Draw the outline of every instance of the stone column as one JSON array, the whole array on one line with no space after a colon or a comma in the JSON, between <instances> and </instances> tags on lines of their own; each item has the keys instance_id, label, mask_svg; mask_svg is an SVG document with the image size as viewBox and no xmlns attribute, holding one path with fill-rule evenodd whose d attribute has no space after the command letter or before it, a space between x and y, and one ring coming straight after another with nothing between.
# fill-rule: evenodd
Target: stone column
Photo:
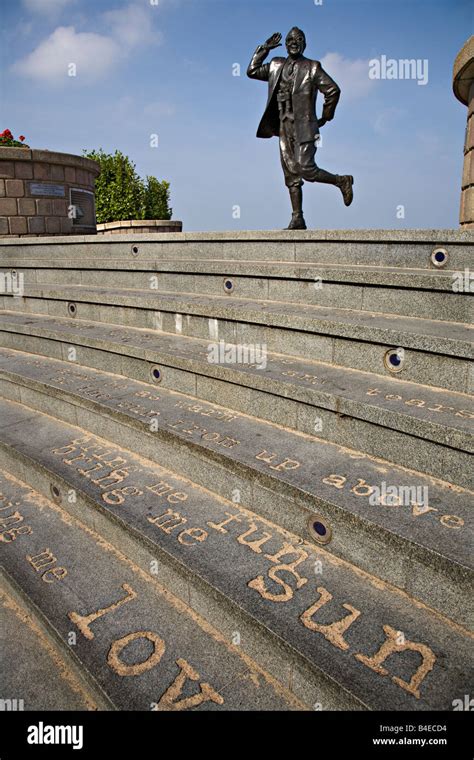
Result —
<instances>
[{"instance_id":1,"label":"stone column","mask_svg":"<svg viewBox=\"0 0 474 760\"><path fill-rule=\"evenodd\" d=\"M454 93L458 100L468 107L468 113L464 149L464 160L460 212L460 224L463 229L474 229L474 36L471 36L459 53L455 61L453 71L453 87Z\"/></svg>"}]
</instances>

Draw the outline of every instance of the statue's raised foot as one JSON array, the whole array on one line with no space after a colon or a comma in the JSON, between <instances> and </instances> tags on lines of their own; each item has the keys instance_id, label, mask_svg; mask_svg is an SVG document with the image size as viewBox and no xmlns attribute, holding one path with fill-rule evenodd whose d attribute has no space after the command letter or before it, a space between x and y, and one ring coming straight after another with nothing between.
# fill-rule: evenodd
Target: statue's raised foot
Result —
<instances>
[{"instance_id":1,"label":"statue's raised foot","mask_svg":"<svg viewBox=\"0 0 474 760\"><path fill-rule=\"evenodd\" d=\"M342 193L345 205L350 206L353 200L353 189L354 179L352 175L345 175L341 177L341 181L339 187Z\"/></svg>"}]
</instances>

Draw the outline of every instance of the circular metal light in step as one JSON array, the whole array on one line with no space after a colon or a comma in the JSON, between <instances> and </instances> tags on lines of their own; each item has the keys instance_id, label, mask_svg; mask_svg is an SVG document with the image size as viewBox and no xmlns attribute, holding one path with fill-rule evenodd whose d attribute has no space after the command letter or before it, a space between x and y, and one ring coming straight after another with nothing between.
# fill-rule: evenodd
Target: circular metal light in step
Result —
<instances>
[{"instance_id":1,"label":"circular metal light in step","mask_svg":"<svg viewBox=\"0 0 474 760\"><path fill-rule=\"evenodd\" d=\"M131 252L133 256L138 256L139 252L139 248L138 245L135 244L131 246Z\"/></svg>"},{"instance_id":2,"label":"circular metal light in step","mask_svg":"<svg viewBox=\"0 0 474 760\"><path fill-rule=\"evenodd\" d=\"M160 368L157 365L153 365L155 366L152 366L150 372L153 382L157 384L161 382L162 378L162 372Z\"/></svg>"},{"instance_id":3,"label":"circular metal light in step","mask_svg":"<svg viewBox=\"0 0 474 760\"><path fill-rule=\"evenodd\" d=\"M231 279L226 277L225 279L224 277L223 283L224 291L229 294L233 292L235 287L234 283Z\"/></svg>"},{"instance_id":4,"label":"circular metal light in step","mask_svg":"<svg viewBox=\"0 0 474 760\"><path fill-rule=\"evenodd\" d=\"M71 302L69 302L68 305L68 312L71 317L76 317L77 313L77 307L75 303Z\"/></svg>"},{"instance_id":5,"label":"circular metal light in step","mask_svg":"<svg viewBox=\"0 0 474 760\"><path fill-rule=\"evenodd\" d=\"M386 352L384 358L384 365L390 372L395 373L400 372L403 368L405 360L405 351L401 347L396 349L391 349Z\"/></svg>"},{"instance_id":6,"label":"circular metal light in step","mask_svg":"<svg viewBox=\"0 0 474 760\"><path fill-rule=\"evenodd\" d=\"M320 544L326 544L330 542L332 538L332 529L324 518L316 513L310 516L307 524L308 530L313 540Z\"/></svg>"},{"instance_id":7,"label":"circular metal light in step","mask_svg":"<svg viewBox=\"0 0 474 760\"><path fill-rule=\"evenodd\" d=\"M58 504L61 502L61 494L60 490L58 486L52 483L50 485L50 491L53 501Z\"/></svg>"},{"instance_id":8,"label":"circular metal light in step","mask_svg":"<svg viewBox=\"0 0 474 760\"><path fill-rule=\"evenodd\" d=\"M431 261L433 265L437 268L444 268L447 264L449 259L449 255L446 249L437 247L432 251L431 256Z\"/></svg>"}]
</instances>

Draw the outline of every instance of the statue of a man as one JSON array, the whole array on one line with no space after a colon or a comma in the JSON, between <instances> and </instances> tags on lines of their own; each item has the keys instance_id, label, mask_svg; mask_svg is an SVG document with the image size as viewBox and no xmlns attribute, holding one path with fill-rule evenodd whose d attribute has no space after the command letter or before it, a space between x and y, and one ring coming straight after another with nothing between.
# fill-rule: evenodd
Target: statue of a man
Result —
<instances>
[{"instance_id":1,"label":"statue of a man","mask_svg":"<svg viewBox=\"0 0 474 760\"><path fill-rule=\"evenodd\" d=\"M280 46L282 35L278 32L257 48L246 73L251 78L269 82L268 102L257 133L257 137L266 138L279 135L281 161L287 186L290 192L293 214L288 229L306 229L302 206L302 191L303 181L333 184L340 188L346 207L353 201L353 177L349 175L334 175L320 168L315 164L316 142L320 127L333 118L340 95L340 88L323 69L319 61L307 59L303 55L306 45L305 34L295 26L288 34L286 40L287 58L275 57L268 63L263 63L270 51ZM316 101L318 90L325 96L321 120L316 117Z\"/></svg>"}]
</instances>

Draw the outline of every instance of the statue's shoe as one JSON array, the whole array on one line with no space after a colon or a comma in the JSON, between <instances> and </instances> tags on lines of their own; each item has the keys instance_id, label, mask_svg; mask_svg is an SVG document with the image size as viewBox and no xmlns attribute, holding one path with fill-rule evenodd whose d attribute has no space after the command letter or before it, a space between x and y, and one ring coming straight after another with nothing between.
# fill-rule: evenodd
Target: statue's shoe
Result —
<instances>
[{"instance_id":1,"label":"statue's shoe","mask_svg":"<svg viewBox=\"0 0 474 760\"><path fill-rule=\"evenodd\" d=\"M291 221L289 225L286 229L291 230L306 230L307 228L306 223L302 214L293 214Z\"/></svg>"},{"instance_id":2,"label":"statue's shoe","mask_svg":"<svg viewBox=\"0 0 474 760\"><path fill-rule=\"evenodd\" d=\"M352 175L345 175L341 177L341 182L339 186L343 196L344 202L346 206L350 206L353 200L353 187L354 179Z\"/></svg>"}]
</instances>

